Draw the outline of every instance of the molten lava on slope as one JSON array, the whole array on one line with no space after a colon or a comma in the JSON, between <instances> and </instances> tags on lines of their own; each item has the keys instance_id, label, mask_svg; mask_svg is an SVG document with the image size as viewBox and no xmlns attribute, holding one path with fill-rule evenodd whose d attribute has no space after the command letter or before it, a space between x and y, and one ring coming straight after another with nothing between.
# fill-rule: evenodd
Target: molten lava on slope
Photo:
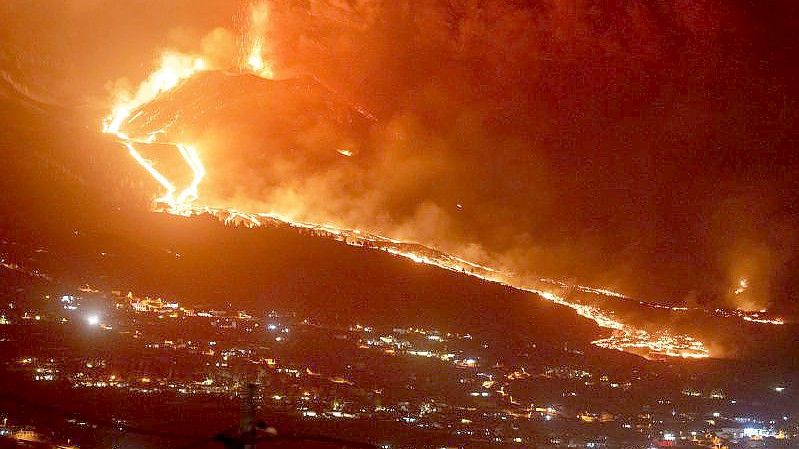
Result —
<instances>
[{"instance_id":1,"label":"molten lava on slope","mask_svg":"<svg viewBox=\"0 0 799 449\"><path fill-rule=\"evenodd\" d=\"M350 156L360 153L372 120L370 115L344 101L312 79L272 80L273 70L261 59L264 40L250 33L250 45L239 69L231 71L212 70L201 56L166 54L162 60L162 66L144 81L136 93L119 102L105 122L103 130L116 136L136 161L148 171L165 192L157 200L160 210L181 215L211 214L226 223L254 227L275 223L314 229L320 234L352 245L373 247L417 262L464 273L531 292L548 301L571 308L580 315L611 331L611 336L593 342L600 347L632 352L647 357L705 358L711 355L707 346L698 338L664 329L647 330L624 321L610 311L574 300L539 282L472 262L426 246L338 226L307 223L290 216L273 212L253 213L211 206L222 198L235 198L239 192L233 181L261 184L266 191L272 183L268 177L293 176L297 167L312 171L335 171L344 154L348 163L368 164L369 158ZM189 182L177 183L172 175L145 156L155 143L172 145L192 174ZM219 177L219 173L242 165L229 163L245 153L252 158L245 164L260 176L255 179L236 179L235 173ZM201 193L201 184L212 188ZM606 295L606 289L590 289ZM231 157L228 151L236 151L236 157Z\"/></svg>"}]
</instances>

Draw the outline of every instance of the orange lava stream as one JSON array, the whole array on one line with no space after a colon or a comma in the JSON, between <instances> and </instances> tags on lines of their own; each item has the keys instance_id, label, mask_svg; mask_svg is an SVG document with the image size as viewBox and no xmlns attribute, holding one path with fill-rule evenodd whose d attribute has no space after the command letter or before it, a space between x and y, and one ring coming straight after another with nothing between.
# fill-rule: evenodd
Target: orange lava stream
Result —
<instances>
[{"instance_id":1,"label":"orange lava stream","mask_svg":"<svg viewBox=\"0 0 799 449\"><path fill-rule=\"evenodd\" d=\"M653 333L622 322L613 316L612 312L607 312L596 307L569 301L553 292L534 288L518 277L486 266L470 262L458 257L411 242L406 242L357 230L342 229L329 225L320 225L295 221L275 214L250 214L237 211L204 207L197 207L193 210L198 214L210 214L229 224L250 227L259 227L272 223L313 230L328 237L356 246L367 246L409 259L415 262L466 274L486 281L495 282L533 293L546 300L575 310L578 314L595 322L598 326L612 330L611 336L593 341L594 345L604 348L630 352L650 358L667 357L694 358L710 358L710 352L700 340L687 335L673 334L666 330L657 331ZM588 286L579 288L591 290Z\"/></svg>"},{"instance_id":2,"label":"orange lava stream","mask_svg":"<svg viewBox=\"0 0 799 449\"><path fill-rule=\"evenodd\" d=\"M160 95L172 89L196 73L208 69L204 58L173 52L166 52L162 55L160 67L141 83L135 93L126 95L118 100L111 113L103 122L102 132L115 135L126 148L131 156L154 178L165 191L156 201L168 204L171 212L184 214L182 209L198 197L198 187L205 173L199 154L193 146L178 143L174 145L192 170L193 178L190 184L179 191L173 182L157 169L152 161L145 158L136 148L136 144L150 144L156 141L158 135L166 130L160 130L141 137L132 137L123 131L124 125L137 117L139 112L131 118L131 114L139 108L155 99Z\"/></svg>"}]
</instances>

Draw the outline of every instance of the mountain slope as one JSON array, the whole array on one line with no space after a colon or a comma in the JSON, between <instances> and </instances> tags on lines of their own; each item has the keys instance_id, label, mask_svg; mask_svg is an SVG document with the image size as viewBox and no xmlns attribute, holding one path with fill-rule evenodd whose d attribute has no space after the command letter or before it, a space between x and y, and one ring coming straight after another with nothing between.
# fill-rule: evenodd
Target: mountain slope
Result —
<instances>
[{"instance_id":1,"label":"mountain slope","mask_svg":"<svg viewBox=\"0 0 799 449\"><path fill-rule=\"evenodd\" d=\"M272 227L249 229L226 227L210 216L186 218L150 213L148 193L158 189L117 143L95 131L96 124L65 115L62 111L45 108L31 108L14 101L3 101L0 111L10 126L0 140L0 156L10 175L0 179L0 187L10 194L1 218L3 238L20 243L18 258L28 259L53 277L76 286L86 283L106 288L134 289L138 292L167 296L183 301L254 309L287 308L328 320L346 322L354 319L376 324L436 327L452 331L469 330L520 342L547 342L555 347L566 341L584 345L607 334L590 322L577 317L573 311L541 300L532 294L378 252L319 237L313 230L291 228L275 220ZM721 326L703 316L656 313L633 302L618 310L621 315L655 329L666 324L691 333L701 326L715 329L703 332L731 347L741 345L740 357L784 357L795 329L789 326L778 330L758 328L753 338L738 331L739 322ZM265 82L272 90L286 85L301 86L303 82ZM47 257L33 252L40 247L48 248ZM258 78L243 78L249 83L262 83ZM160 113L143 116L156 121Z\"/></svg>"},{"instance_id":2,"label":"mountain slope","mask_svg":"<svg viewBox=\"0 0 799 449\"><path fill-rule=\"evenodd\" d=\"M134 289L139 293L168 296L190 304L226 305L263 312L272 308L290 309L321 319L345 323L360 320L371 324L436 327L444 330L478 332L509 341L546 343L559 348L564 341L583 346L603 334L597 327L568 310L538 299L533 295L366 248L353 247L289 227L251 229L228 227L210 217L178 217L148 212L146 198L132 192L151 190L117 144L97 135L92 129L68 125L51 126L53 117L37 111L2 136L2 161L9 170L0 185L9 195L0 218L3 239L14 242L9 255L14 259L42 270L55 280L74 287L86 283L106 289ZM6 113L19 117L22 112L14 103L3 103Z\"/></svg>"}]
</instances>

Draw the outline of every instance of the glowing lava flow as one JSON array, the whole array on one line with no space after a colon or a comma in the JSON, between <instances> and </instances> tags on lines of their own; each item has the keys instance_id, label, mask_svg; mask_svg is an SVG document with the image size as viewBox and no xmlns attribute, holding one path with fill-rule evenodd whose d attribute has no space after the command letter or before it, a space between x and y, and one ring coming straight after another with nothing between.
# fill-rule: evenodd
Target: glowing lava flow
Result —
<instances>
[{"instance_id":1,"label":"glowing lava flow","mask_svg":"<svg viewBox=\"0 0 799 449\"><path fill-rule=\"evenodd\" d=\"M191 215L191 203L199 197L198 188L206 172L198 152L193 145L170 142L178 151L192 171L193 177L189 185L179 191L173 182L157 169L154 163L143 156L136 148L135 144L151 144L156 142L159 135L165 134L166 129L161 129L142 136L130 136L123 131L124 125L135 119L142 113L140 108L199 72L210 69L204 57L172 51L162 53L159 68L140 84L134 95L127 92L119 96L111 114L103 121L102 131L116 136L127 149L129 153L161 186L166 192L155 201L165 204L168 212L183 215ZM241 69L262 77L271 78L273 74L271 67L264 59L264 36L268 22L269 11L266 2L252 4L250 10L250 20L246 43L246 56L241 64Z\"/></svg>"},{"instance_id":2,"label":"glowing lava flow","mask_svg":"<svg viewBox=\"0 0 799 449\"><path fill-rule=\"evenodd\" d=\"M157 201L167 204L169 212L185 214L185 207L198 197L198 186L206 173L196 149L192 145L174 144L193 172L193 178L190 185L179 191L173 183L136 149L135 144L147 144L154 143L158 134L166 130L160 130L141 137L131 137L122 131L123 126L138 115L130 116L134 111L175 87L182 81L207 68L206 62L200 57L171 52L162 54L160 67L141 83L135 94L123 96L103 123L102 132L114 134L126 148L131 156L164 188L165 192Z\"/></svg>"},{"instance_id":3,"label":"glowing lava flow","mask_svg":"<svg viewBox=\"0 0 799 449\"><path fill-rule=\"evenodd\" d=\"M716 317L724 318L739 319L752 323L777 326L784 325L785 321L781 318L775 317L763 317L768 311L765 309L755 312L747 311L736 309L727 309L717 308L713 309L697 306L692 307L682 306L676 306L634 299L625 295L611 290L578 285L572 285L562 281L546 278L540 278L540 282L554 285L561 289L568 290L573 289L576 291L628 301L634 301L641 306L656 309L663 309L672 312L697 312ZM739 288L748 288L748 281L742 280ZM742 293L736 289L735 294Z\"/></svg>"},{"instance_id":4,"label":"glowing lava flow","mask_svg":"<svg viewBox=\"0 0 799 449\"><path fill-rule=\"evenodd\" d=\"M141 83L134 95L127 92L120 95L111 113L103 122L103 132L115 134L123 140L128 140L127 136L120 131L124 123L130 119L133 111L153 100L161 94L174 88L182 81L189 78L197 72L208 69L206 61L200 57L169 51L161 55L160 67ZM145 139L151 142L155 140L156 135L152 134Z\"/></svg>"},{"instance_id":5,"label":"glowing lava flow","mask_svg":"<svg viewBox=\"0 0 799 449\"><path fill-rule=\"evenodd\" d=\"M192 145L172 142L194 174L189 186L180 189L136 149L136 145L155 143L159 135L165 134L166 128L141 136L129 136L124 130L125 125L141 114L140 108L195 74L208 68L204 58L170 52L162 56L160 67L141 84L135 94L121 97L103 124L103 132L115 135L126 148L132 157L151 175L165 191L156 201L167 206L160 210L184 216L206 214L213 215L228 225L255 227L267 225L284 225L311 230L318 234L357 246L367 246L421 263L467 274L487 281L496 282L533 293L551 302L571 308L580 315L593 321L599 326L612 330L611 336L593 342L595 346L631 352L648 357L663 357L704 358L710 356L710 352L701 341L689 336L672 334L667 331L649 332L621 322L610 313L595 307L570 301L549 291L537 289L511 274L498 271L416 243L406 242L356 230L343 229L332 226L298 222L275 214L252 214L234 210L197 206L192 203L199 197L198 188L206 172L198 152ZM261 36L266 26L268 12L263 4L251 9L251 25L248 37L249 46L242 60L242 69L263 77L272 77L271 67L263 60L264 42ZM625 297L609 290L585 288L588 291L611 296Z\"/></svg>"},{"instance_id":6,"label":"glowing lava flow","mask_svg":"<svg viewBox=\"0 0 799 449\"><path fill-rule=\"evenodd\" d=\"M595 322L599 326L613 331L609 337L593 341L594 345L604 348L630 352L649 358L676 357L689 359L710 357L710 352L701 341L687 335L673 334L668 331L649 332L621 322L610 313L596 307L569 301L555 293L526 286L524 281L495 269L467 261L463 259L416 243L406 242L357 230L339 228L329 225L320 225L295 221L279 215L266 213L254 214L228 209L193 206L186 209L189 214L204 215L212 215L230 226L242 226L251 228L265 226L288 226L311 231L318 235L337 240L353 246L365 246L409 259L417 263L431 265L448 270L466 274L486 281L495 282L533 293L546 300L573 309L578 314Z\"/></svg>"}]
</instances>

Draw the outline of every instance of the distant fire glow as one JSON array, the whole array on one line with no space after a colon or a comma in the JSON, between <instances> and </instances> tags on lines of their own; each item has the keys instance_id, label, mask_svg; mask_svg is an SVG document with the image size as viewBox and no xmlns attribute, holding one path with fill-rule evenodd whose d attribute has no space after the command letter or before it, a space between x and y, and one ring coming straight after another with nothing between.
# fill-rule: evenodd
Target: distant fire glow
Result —
<instances>
[{"instance_id":1,"label":"distant fire glow","mask_svg":"<svg viewBox=\"0 0 799 449\"><path fill-rule=\"evenodd\" d=\"M188 142L159 142L173 145L191 170L193 177L188 185L179 187L136 149L137 145L155 143L167 130L161 129L144 135L134 136L126 134L125 125L142 113L140 108L199 72L214 69L202 56L167 52L161 56L159 67L133 93L121 96L102 126L103 132L115 135L133 158L162 186L163 192L156 201L160 208L169 213L187 216L191 215L210 214L229 224L257 227L269 221L280 221L291 226L317 229L329 237L354 245L362 245L366 242L379 249L417 262L468 274L482 279L505 284L534 293L551 302L571 308L580 315L593 321L599 326L612 331L611 336L592 342L599 347L632 352L649 357L705 358L712 354L702 341L691 336L671 333L667 330L652 332L622 322L611 314L598 308L568 300L551 291L542 290L515 276L419 245L364 232L299 222L274 214L252 214L234 210L205 207L193 204L199 197L199 187L206 173L200 150ZM266 48L265 34L268 22L269 12L264 2L251 7L249 29L246 33L239 70L267 78L274 77L273 69L265 58ZM622 298L626 296L609 290L580 287L591 293ZM352 151L345 149L336 149L341 156L352 157ZM100 324L98 316L91 316L86 319L92 325Z\"/></svg>"},{"instance_id":2,"label":"distant fire glow","mask_svg":"<svg viewBox=\"0 0 799 449\"><path fill-rule=\"evenodd\" d=\"M734 291L734 294L737 295L741 294L748 290L749 286L749 280L744 278L740 280L737 287Z\"/></svg>"}]
</instances>

